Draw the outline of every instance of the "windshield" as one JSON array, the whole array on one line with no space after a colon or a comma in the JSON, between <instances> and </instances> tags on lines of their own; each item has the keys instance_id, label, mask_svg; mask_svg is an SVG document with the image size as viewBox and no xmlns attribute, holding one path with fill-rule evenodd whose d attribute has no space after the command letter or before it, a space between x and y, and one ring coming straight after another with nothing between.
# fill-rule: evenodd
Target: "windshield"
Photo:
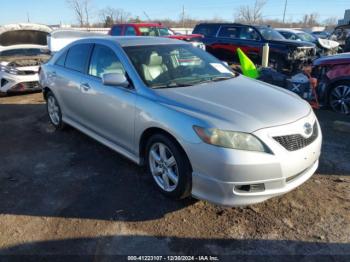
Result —
<instances>
[{"instance_id":1,"label":"windshield","mask_svg":"<svg viewBox=\"0 0 350 262\"><path fill-rule=\"evenodd\" d=\"M219 81L223 81L234 77L235 75L231 69L215 58L201 49L186 44L184 45L163 45L137 46L123 47L129 57L138 73L148 87L153 88L165 88L189 86L206 82Z\"/></svg>"},{"instance_id":2,"label":"windshield","mask_svg":"<svg viewBox=\"0 0 350 262\"><path fill-rule=\"evenodd\" d=\"M268 27L257 27L258 30L261 34L265 40L285 40L285 39L280 33L273 29Z\"/></svg>"},{"instance_id":3,"label":"windshield","mask_svg":"<svg viewBox=\"0 0 350 262\"><path fill-rule=\"evenodd\" d=\"M163 27L140 27L139 29L141 33L142 36L165 36L174 35L173 31L170 30L170 29Z\"/></svg>"},{"instance_id":4,"label":"windshield","mask_svg":"<svg viewBox=\"0 0 350 262\"><path fill-rule=\"evenodd\" d=\"M29 48L27 49L15 49L7 50L0 52L0 56L32 56L47 55L49 54L49 50L45 49L33 48Z\"/></svg>"},{"instance_id":5,"label":"windshield","mask_svg":"<svg viewBox=\"0 0 350 262\"><path fill-rule=\"evenodd\" d=\"M316 40L316 38L310 34L303 32L299 32L301 33L297 33L298 37L303 41L312 42Z\"/></svg>"}]
</instances>

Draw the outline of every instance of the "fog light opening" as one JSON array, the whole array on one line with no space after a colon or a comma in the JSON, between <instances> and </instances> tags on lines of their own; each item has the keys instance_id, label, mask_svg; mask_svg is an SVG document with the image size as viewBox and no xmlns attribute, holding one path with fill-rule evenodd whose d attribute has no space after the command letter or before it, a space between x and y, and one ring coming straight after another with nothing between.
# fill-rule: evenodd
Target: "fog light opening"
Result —
<instances>
[{"instance_id":1,"label":"fog light opening","mask_svg":"<svg viewBox=\"0 0 350 262\"><path fill-rule=\"evenodd\" d=\"M257 184L243 185L239 185L235 186L236 191L243 192L251 193L254 192L261 192L265 190L265 186L262 182L262 184Z\"/></svg>"}]
</instances>

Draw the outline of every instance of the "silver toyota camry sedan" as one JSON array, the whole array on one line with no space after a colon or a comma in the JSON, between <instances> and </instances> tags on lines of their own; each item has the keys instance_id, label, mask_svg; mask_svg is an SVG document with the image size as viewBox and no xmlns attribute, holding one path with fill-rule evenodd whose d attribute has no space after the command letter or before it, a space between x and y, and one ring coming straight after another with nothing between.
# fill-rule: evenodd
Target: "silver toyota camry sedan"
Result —
<instances>
[{"instance_id":1,"label":"silver toyota camry sedan","mask_svg":"<svg viewBox=\"0 0 350 262\"><path fill-rule=\"evenodd\" d=\"M247 78L234 72L223 63L204 51L182 41L163 38L141 37L102 37L85 39L74 42L59 52L40 69L40 81L47 104L47 109L50 121L57 129L61 129L67 124L77 129L140 165L146 165L148 172L156 187L167 196L178 199L190 196L222 205L231 206L247 205L260 202L285 193L299 186L311 177L318 167L322 138L320 126L310 106L296 95L283 89Z\"/></svg>"}]
</instances>

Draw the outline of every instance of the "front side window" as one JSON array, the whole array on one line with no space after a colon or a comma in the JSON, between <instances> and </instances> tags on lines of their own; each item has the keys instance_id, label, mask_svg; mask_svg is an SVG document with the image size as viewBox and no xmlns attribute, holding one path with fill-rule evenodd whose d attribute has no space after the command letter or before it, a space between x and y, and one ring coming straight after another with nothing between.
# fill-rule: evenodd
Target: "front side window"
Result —
<instances>
[{"instance_id":1,"label":"front side window","mask_svg":"<svg viewBox=\"0 0 350 262\"><path fill-rule=\"evenodd\" d=\"M140 27L139 29L141 33L142 36L165 36L174 35L173 31L169 30L168 28L156 27L152 26L154 27Z\"/></svg>"},{"instance_id":2,"label":"front side window","mask_svg":"<svg viewBox=\"0 0 350 262\"><path fill-rule=\"evenodd\" d=\"M69 69L77 71L82 73L86 72L85 71L92 44L78 44L71 47L68 52L65 63L65 67Z\"/></svg>"},{"instance_id":3,"label":"front side window","mask_svg":"<svg viewBox=\"0 0 350 262\"><path fill-rule=\"evenodd\" d=\"M235 27L225 26L220 29L218 37L219 35L219 37L234 38L239 38L239 28Z\"/></svg>"},{"instance_id":4,"label":"front side window","mask_svg":"<svg viewBox=\"0 0 350 262\"><path fill-rule=\"evenodd\" d=\"M228 80L236 75L225 65L220 61L204 51L191 45L184 44L186 45L162 45L136 46L124 47L124 49L138 73L148 87L153 88L165 88L189 86L205 82L219 81Z\"/></svg>"},{"instance_id":5,"label":"front side window","mask_svg":"<svg viewBox=\"0 0 350 262\"><path fill-rule=\"evenodd\" d=\"M310 34L302 32L298 33L297 34L298 38L303 41L312 42L316 41L317 39L313 36Z\"/></svg>"},{"instance_id":6,"label":"front side window","mask_svg":"<svg viewBox=\"0 0 350 262\"><path fill-rule=\"evenodd\" d=\"M240 39L247 40L259 40L260 38L259 34L257 32L254 28L248 27L241 27L240 34Z\"/></svg>"},{"instance_id":7,"label":"front side window","mask_svg":"<svg viewBox=\"0 0 350 262\"><path fill-rule=\"evenodd\" d=\"M120 61L116 55L113 50L112 50L108 47L101 45L95 45L92 55L90 64L89 69L89 74L96 77L101 78L104 74L109 73L114 73L125 74L125 71Z\"/></svg>"},{"instance_id":8,"label":"front side window","mask_svg":"<svg viewBox=\"0 0 350 262\"><path fill-rule=\"evenodd\" d=\"M159 36L165 36L174 35L174 32L167 28L158 28L159 34Z\"/></svg>"}]
</instances>

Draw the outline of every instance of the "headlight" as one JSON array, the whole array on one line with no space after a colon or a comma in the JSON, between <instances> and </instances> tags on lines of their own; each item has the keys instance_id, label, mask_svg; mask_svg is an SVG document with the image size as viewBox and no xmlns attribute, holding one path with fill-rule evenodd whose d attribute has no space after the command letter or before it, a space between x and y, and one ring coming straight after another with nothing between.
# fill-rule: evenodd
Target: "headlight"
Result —
<instances>
[{"instance_id":1,"label":"headlight","mask_svg":"<svg viewBox=\"0 0 350 262\"><path fill-rule=\"evenodd\" d=\"M191 42L191 44L195 47L205 50L206 50L206 48L204 44L205 43L199 42Z\"/></svg>"},{"instance_id":2,"label":"headlight","mask_svg":"<svg viewBox=\"0 0 350 262\"><path fill-rule=\"evenodd\" d=\"M21 73L15 68L3 65L0 65L0 71L5 72L11 74L18 75Z\"/></svg>"},{"instance_id":3,"label":"headlight","mask_svg":"<svg viewBox=\"0 0 350 262\"><path fill-rule=\"evenodd\" d=\"M194 126L193 128L197 134L203 141L203 142L217 146L241 150L254 151L271 153L270 151L258 138L251 134L240 132L226 131L213 128L205 128Z\"/></svg>"}]
</instances>

